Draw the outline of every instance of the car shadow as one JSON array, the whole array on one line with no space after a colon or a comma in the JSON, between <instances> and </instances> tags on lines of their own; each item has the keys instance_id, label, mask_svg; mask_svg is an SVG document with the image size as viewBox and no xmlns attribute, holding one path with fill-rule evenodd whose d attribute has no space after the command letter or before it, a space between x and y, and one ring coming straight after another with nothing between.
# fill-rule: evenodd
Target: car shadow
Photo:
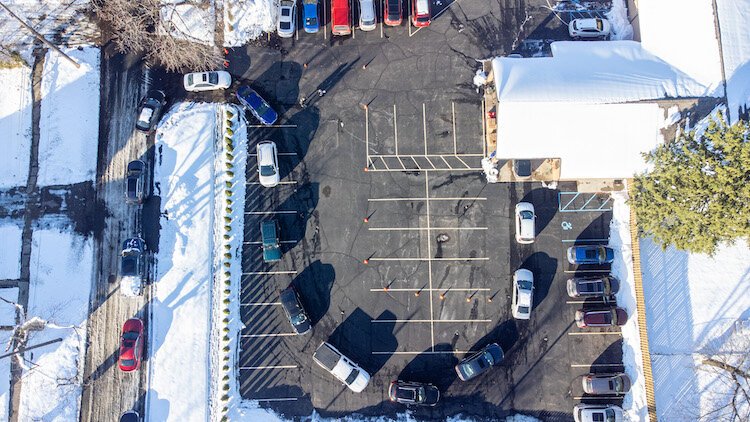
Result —
<instances>
[{"instance_id":1,"label":"car shadow","mask_svg":"<svg viewBox=\"0 0 750 422\"><path fill-rule=\"evenodd\" d=\"M358 307L332 332L327 341L373 376L381 369L397 348L398 341L393 333L395 323L390 321L396 320L395 314L387 310L381 313L375 320L386 321L390 322L373 323L373 318L360 308ZM372 353L372 344L378 344L378 354ZM363 339L370 339L370 341L363 341ZM373 325L378 327L373 329Z\"/></svg>"},{"instance_id":2,"label":"car shadow","mask_svg":"<svg viewBox=\"0 0 750 422\"><path fill-rule=\"evenodd\" d=\"M537 308L547 296L556 274L557 264L557 259L550 256L544 252L535 252L523 261L521 268L532 270L534 277L534 286L533 309Z\"/></svg>"},{"instance_id":3,"label":"car shadow","mask_svg":"<svg viewBox=\"0 0 750 422\"><path fill-rule=\"evenodd\" d=\"M308 266L292 280L292 283L299 293L300 299L310 319L312 325L315 326L326 314L330 308L331 292L335 278L335 271L333 265L329 264L323 264L320 260L316 260Z\"/></svg>"},{"instance_id":4,"label":"car shadow","mask_svg":"<svg viewBox=\"0 0 750 422\"><path fill-rule=\"evenodd\" d=\"M524 195L520 202L528 202L533 204L536 217L536 231L537 235L543 232L558 212L558 199L559 189L535 188Z\"/></svg>"}]
</instances>

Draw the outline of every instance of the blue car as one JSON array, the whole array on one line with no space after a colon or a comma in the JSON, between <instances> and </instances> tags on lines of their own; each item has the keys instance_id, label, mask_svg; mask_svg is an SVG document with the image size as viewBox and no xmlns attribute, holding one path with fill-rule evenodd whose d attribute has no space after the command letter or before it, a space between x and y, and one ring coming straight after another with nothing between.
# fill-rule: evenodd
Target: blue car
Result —
<instances>
[{"instance_id":1,"label":"blue car","mask_svg":"<svg viewBox=\"0 0 750 422\"><path fill-rule=\"evenodd\" d=\"M567 253L567 258L570 264L578 265L585 264L595 264L593 265L609 264L613 262L614 258L614 249L600 245L580 245L578 246L573 246L568 248Z\"/></svg>"},{"instance_id":2,"label":"blue car","mask_svg":"<svg viewBox=\"0 0 750 422\"><path fill-rule=\"evenodd\" d=\"M304 28L305 32L310 33L316 33L319 31L318 6L318 0L303 0L303 16Z\"/></svg>"},{"instance_id":3,"label":"blue car","mask_svg":"<svg viewBox=\"0 0 750 422\"><path fill-rule=\"evenodd\" d=\"M245 86L241 86L237 92L236 95L241 104L246 108L264 125L272 125L277 121L278 115L262 97L255 91L249 87Z\"/></svg>"}]
</instances>

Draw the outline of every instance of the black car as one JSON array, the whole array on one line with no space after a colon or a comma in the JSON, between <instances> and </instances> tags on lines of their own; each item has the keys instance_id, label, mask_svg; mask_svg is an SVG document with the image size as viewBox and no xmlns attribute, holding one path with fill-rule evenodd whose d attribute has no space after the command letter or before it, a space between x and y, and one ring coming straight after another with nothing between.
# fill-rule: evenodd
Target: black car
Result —
<instances>
[{"instance_id":1,"label":"black car","mask_svg":"<svg viewBox=\"0 0 750 422\"><path fill-rule=\"evenodd\" d=\"M397 380L392 382L390 385L388 393L391 401L407 405L435 406L439 400L440 394L438 388L430 384Z\"/></svg>"},{"instance_id":2,"label":"black car","mask_svg":"<svg viewBox=\"0 0 750 422\"><path fill-rule=\"evenodd\" d=\"M280 293L280 301L283 309L296 333L300 335L304 334L310 331L311 327L310 321L302 305L297 292L292 284Z\"/></svg>"},{"instance_id":3,"label":"black car","mask_svg":"<svg viewBox=\"0 0 750 422\"><path fill-rule=\"evenodd\" d=\"M575 277L567 280L567 292L569 296L573 298L582 297L606 297L615 294L619 291L619 280L612 276L598 276L594 277Z\"/></svg>"},{"instance_id":4,"label":"black car","mask_svg":"<svg viewBox=\"0 0 750 422\"><path fill-rule=\"evenodd\" d=\"M502 361L504 357L504 353L501 347L497 343L493 343L486 346L474 354L462 360L455 368L459 378L463 381L469 380L485 372Z\"/></svg>"},{"instance_id":5,"label":"black car","mask_svg":"<svg viewBox=\"0 0 750 422\"><path fill-rule=\"evenodd\" d=\"M120 261L120 269L121 287L123 294L130 295L136 295L141 294L141 287L146 278L147 260L147 249L145 241L141 238L127 238L123 243Z\"/></svg>"},{"instance_id":6,"label":"black car","mask_svg":"<svg viewBox=\"0 0 750 422\"><path fill-rule=\"evenodd\" d=\"M148 187L146 181L146 177L147 173L146 168L146 163L140 160L136 160L130 162L127 166L125 197L127 204L142 204L144 200L148 195Z\"/></svg>"},{"instance_id":7,"label":"black car","mask_svg":"<svg viewBox=\"0 0 750 422\"><path fill-rule=\"evenodd\" d=\"M166 98L163 91L152 91L142 100L136 124L137 129L143 132L150 133L154 128L160 119L163 107L166 103Z\"/></svg>"},{"instance_id":8,"label":"black car","mask_svg":"<svg viewBox=\"0 0 750 422\"><path fill-rule=\"evenodd\" d=\"M135 411L131 410L126 412L122 414L119 420L121 422L140 422L140 418L138 413Z\"/></svg>"}]
</instances>

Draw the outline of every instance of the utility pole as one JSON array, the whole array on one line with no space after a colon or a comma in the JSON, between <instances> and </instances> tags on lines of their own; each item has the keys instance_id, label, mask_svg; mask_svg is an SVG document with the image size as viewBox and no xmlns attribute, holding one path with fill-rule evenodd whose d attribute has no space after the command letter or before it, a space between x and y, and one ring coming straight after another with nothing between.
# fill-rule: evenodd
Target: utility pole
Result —
<instances>
[{"instance_id":1,"label":"utility pole","mask_svg":"<svg viewBox=\"0 0 750 422\"><path fill-rule=\"evenodd\" d=\"M39 33L9 9L4 3L0 2L0 6L4 9L23 26L34 34L35 37L47 46L60 54L77 68L80 68L80 64L75 61L56 46L47 40Z\"/></svg>"}]
</instances>

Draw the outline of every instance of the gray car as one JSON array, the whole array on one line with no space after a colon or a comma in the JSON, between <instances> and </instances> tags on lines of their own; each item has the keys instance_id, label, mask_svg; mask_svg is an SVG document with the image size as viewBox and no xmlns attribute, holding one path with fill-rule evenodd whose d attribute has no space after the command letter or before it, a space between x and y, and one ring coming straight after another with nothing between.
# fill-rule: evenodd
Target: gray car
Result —
<instances>
[{"instance_id":1,"label":"gray car","mask_svg":"<svg viewBox=\"0 0 750 422\"><path fill-rule=\"evenodd\" d=\"M492 367L499 364L504 359L504 353L501 347L497 343L493 343L486 346L474 354L462 360L455 368L459 378L463 381L467 381L487 371Z\"/></svg>"},{"instance_id":2,"label":"gray car","mask_svg":"<svg viewBox=\"0 0 750 422\"><path fill-rule=\"evenodd\" d=\"M585 375L582 379L582 386L585 393L593 395L619 395L627 393L630 389L632 383L626 373L615 373L613 374L591 374Z\"/></svg>"},{"instance_id":3,"label":"gray car","mask_svg":"<svg viewBox=\"0 0 750 422\"><path fill-rule=\"evenodd\" d=\"M586 297L605 297L610 296L618 292L620 283L618 279L612 276L597 276L593 277L575 277L567 280L567 293L571 298Z\"/></svg>"}]
</instances>

